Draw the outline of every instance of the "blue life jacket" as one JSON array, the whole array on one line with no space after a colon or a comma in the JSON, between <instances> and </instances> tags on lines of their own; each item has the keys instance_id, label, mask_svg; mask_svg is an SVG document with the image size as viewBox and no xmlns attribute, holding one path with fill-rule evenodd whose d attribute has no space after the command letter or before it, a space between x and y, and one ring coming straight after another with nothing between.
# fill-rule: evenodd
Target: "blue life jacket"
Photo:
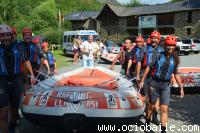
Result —
<instances>
[{"instance_id":1,"label":"blue life jacket","mask_svg":"<svg viewBox=\"0 0 200 133\"><path fill-rule=\"evenodd\" d=\"M53 56L52 52L48 52L44 54L48 57L47 58L49 65L53 65L55 60L54 58L54 54Z\"/></svg>"},{"instance_id":2,"label":"blue life jacket","mask_svg":"<svg viewBox=\"0 0 200 133\"><path fill-rule=\"evenodd\" d=\"M175 69L175 66L174 57L171 55L167 63L167 58L165 54L163 53L161 53L159 58L155 63L153 67L152 76L153 78L169 81L171 79L171 75L172 75Z\"/></svg>"},{"instance_id":3,"label":"blue life jacket","mask_svg":"<svg viewBox=\"0 0 200 133\"><path fill-rule=\"evenodd\" d=\"M11 69L13 69L10 71L14 72L11 74L13 75L21 73L21 65L23 60L25 60L24 53L24 51L22 50L24 50L20 43L16 43L12 44L10 51L11 55L11 57L15 57L14 58L12 62L13 64ZM9 75L5 61L5 53L7 52L6 49L5 49L2 47L0 47L0 75Z\"/></svg>"},{"instance_id":4,"label":"blue life jacket","mask_svg":"<svg viewBox=\"0 0 200 133\"><path fill-rule=\"evenodd\" d=\"M39 65L40 64L39 51L40 53L39 48L37 50L37 45L36 45L31 42L32 43L27 45L29 46L26 46L26 48L29 60L31 64L34 64Z\"/></svg>"},{"instance_id":5,"label":"blue life jacket","mask_svg":"<svg viewBox=\"0 0 200 133\"><path fill-rule=\"evenodd\" d=\"M164 49L160 46L158 46L158 47L154 49L151 45L148 45L147 48L147 52L144 57L144 61L143 66L148 66L152 63L153 65L156 59L159 54L159 53L164 52Z\"/></svg>"},{"instance_id":6,"label":"blue life jacket","mask_svg":"<svg viewBox=\"0 0 200 133\"><path fill-rule=\"evenodd\" d=\"M138 62L142 62L143 58L143 51L142 50L144 49L137 47L135 47L134 50L133 60L133 64L137 64Z\"/></svg>"}]
</instances>

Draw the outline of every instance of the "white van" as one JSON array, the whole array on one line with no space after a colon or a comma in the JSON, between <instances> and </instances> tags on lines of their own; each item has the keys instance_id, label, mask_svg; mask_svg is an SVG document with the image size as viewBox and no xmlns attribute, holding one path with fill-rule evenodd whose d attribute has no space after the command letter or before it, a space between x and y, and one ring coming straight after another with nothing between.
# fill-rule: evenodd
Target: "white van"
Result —
<instances>
[{"instance_id":1,"label":"white van","mask_svg":"<svg viewBox=\"0 0 200 133\"><path fill-rule=\"evenodd\" d=\"M96 31L92 30L78 30L76 31L66 31L64 32L63 43L63 53L66 55L72 55L74 54L73 49L73 42L74 38L76 38L80 37L82 41L86 41L88 37L88 35L94 35L94 42L98 37L98 33Z\"/></svg>"}]
</instances>

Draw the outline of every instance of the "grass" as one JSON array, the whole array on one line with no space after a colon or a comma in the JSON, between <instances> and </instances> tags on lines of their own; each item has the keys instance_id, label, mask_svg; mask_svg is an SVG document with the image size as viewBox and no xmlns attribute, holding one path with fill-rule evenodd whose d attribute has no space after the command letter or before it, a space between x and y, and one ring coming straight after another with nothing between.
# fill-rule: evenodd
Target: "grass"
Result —
<instances>
[{"instance_id":1,"label":"grass","mask_svg":"<svg viewBox=\"0 0 200 133\"><path fill-rule=\"evenodd\" d=\"M56 64L58 69L64 67L66 67L72 64L73 60L73 58L72 57L68 57L64 56L63 52L61 51L63 50L53 50L53 53L56 59Z\"/></svg>"}]
</instances>

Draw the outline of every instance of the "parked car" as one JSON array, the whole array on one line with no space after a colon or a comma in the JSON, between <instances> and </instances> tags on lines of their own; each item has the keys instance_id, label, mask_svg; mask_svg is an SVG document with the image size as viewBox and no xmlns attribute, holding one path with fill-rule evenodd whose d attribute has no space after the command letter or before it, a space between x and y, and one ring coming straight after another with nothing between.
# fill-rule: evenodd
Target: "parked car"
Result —
<instances>
[{"instance_id":1,"label":"parked car","mask_svg":"<svg viewBox=\"0 0 200 133\"><path fill-rule=\"evenodd\" d=\"M188 55L191 51L191 45L190 41L189 41L186 39L181 40L181 38L180 37L176 37L177 41L177 45L176 50L177 50L179 54L183 54Z\"/></svg>"},{"instance_id":2,"label":"parked car","mask_svg":"<svg viewBox=\"0 0 200 133\"><path fill-rule=\"evenodd\" d=\"M112 41L107 41L106 44L106 46L108 53L119 53L120 51L120 47L117 45Z\"/></svg>"},{"instance_id":3,"label":"parked car","mask_svg":"<svg viewBox=\"0 0 200 133\"><path fill-rule=\"evenodd\" d=\"M190 39L191 41L191 45L192 51L196 54L198 54L200 51L200 40L194 38Z\"/></svg>"}]
</instances>

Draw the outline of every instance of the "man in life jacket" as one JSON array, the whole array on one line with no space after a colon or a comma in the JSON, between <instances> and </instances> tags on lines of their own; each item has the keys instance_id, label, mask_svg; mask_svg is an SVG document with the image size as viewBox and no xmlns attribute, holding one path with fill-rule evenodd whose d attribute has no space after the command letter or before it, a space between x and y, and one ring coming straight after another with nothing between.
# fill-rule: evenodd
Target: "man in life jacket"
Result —
<instances>
[{"instance_id":1,"label":"man in life jacket","mask_svg":"<svg viewBox=\"0 0 200 133\"><path fill-rule=\"evenodd\" d=\"M126 38L125 41L125 50L121 50L120 52L113 61L111 66L110 67L111 70L115 69L114 68L114 66L118 60L119 60L122 67L120 73L124 75L126 75L126 73L128 66L129 59L131 59L133 55L134 51L133 52L132 41L128 38Z\"/></svg>"},{"instance_id":2,"label":"man in life jacket","mask_svg":"<svg viewBox=\"0 0 200 133\"><path fill-rule=\"evenodd\" d=\"M49 67L49 70L47 67L46 70L50 72L49 76L55 76L53 75L57 73L56 65L56 61L54 56L52 52L49 51L48 46L49 46L48 42L43 42L41 46L44 53L44 57L47 59Z\"/></svg>"},{"instance_id":3,"label":"man in life jacket","mask_svg":"<svg viewBox=\"0 0 200 133\"><path fill-rule=\"evenodd\" d=\"M140 75L141 67L143 66L141 66L144 54L143 45L144 47L144 40L142 36L141 35L137 37L135 41L136 45L137 46L135 46L133 51L134 51L132 59L129 60L128 67L126 73L127 71L127 75L131 75L131 77L137 76L135 77L137 77L136 81L140 81Z\"/></svg>"},{"instance_id":4,"label":"man in life jacket","mask_svg":"<svg viewBox=\"0 0 200 133\"><path fill-rule=\"evenodd\" d=\"M23 43L25 47L26 52L28 56L28 58L32 66L34 73L35 77L39 76L38 75L38 72L40 68L45 63L44 60L44 55L41 49L40 47L39 49L39 46L34 44L32 41L32 30L29 28L24 28L22 32L23 42ZM49 65L47 64L46 64L47 66Z\"/></svg>"},{"instance_id":5,"label":"man in life jacket","mask_svg":"<svg viewBox=\"0 0 200 133\"><path fill-rule=\"evenodd\" d=\"M23 64L28 70L30 74L30 75L34 77L31 65L25 52L25 50L22 44L20 43L16 43L13 41L11 28L7 25L0 25L0 77L0 129L2 133L13 133L15 132L15 128L17 124L18 115L18 111L19 107L21 94L24 88L24 84L22 78L23 78L22 73L21 64ZM35 82L32 78L31 83L35 83Z\"/></svg>"},{"instance_id":6,"label":"man in life jacket","mask_svg":"<svg viewBox=\"0 0 200 133\"><path fill-rule=\"evenodd\" d=\"M147 92L148 94L148 88L149 82L151 79L151 77L149 73L149 67L147 66L153 65L156 60L157 59L159 54L165 50L159 45L160 43L161 36L159 32L155 31L153 31L150 36L151 40L151 44L146 46L146 50L147 50L144 54L144 61L142 65L144 67L146 67L142 78L139 85L140 88L143 88L144 92L144 93L148 98ZM158 100L156 105L156 109L153 113L152 115L152 119L151 122L157 125L161 124L160 123L160 122L157 117L158 112L159 108L159 100ZM144 75L147 75L147 77L144 81L143 78L144 80ZM147 107L148 109L148 104Z\"/></svg>"}]
</instances>

